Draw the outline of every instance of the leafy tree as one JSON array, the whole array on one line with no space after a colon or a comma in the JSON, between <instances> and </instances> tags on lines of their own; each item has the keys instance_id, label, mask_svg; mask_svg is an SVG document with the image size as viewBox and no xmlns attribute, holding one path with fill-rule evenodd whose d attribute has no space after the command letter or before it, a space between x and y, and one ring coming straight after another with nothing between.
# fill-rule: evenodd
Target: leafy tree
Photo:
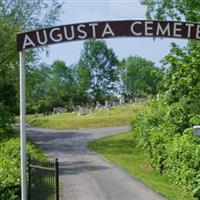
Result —
<instances>
[{"instance_id":1,"label":"leafy tree","mask_svg":"<svg viewBox=\"0 0 200 200\"><path fill-rule=\"evenodd\" d=\"M18 88L19 88L18 83L19 82L18 77L19 77L18 70L19 65L18 62L18 53L16 50L16 34L25 30L31 30L35 28L39 28L50 25L54 24L57 19L60 12L61 6L60 2L57 0L53 1L37 0L33 1L19 0L2 0L0 3L0 48L0 86L1 84L0 91L1 114L1 118L7 119L3 115L9 116L7 122L4 121L4 123L9 123L12 121L14 113L18 113L18 95L19 97ZM26 55L26 63L36 61L36 55L38 51L30 51Z\"/></svg>"},{"instance_id":2,"label":"leafy tree","mask_svg":"<svg viewBox=\"0 0 200 200\"><path fill-rule=\"evenodd\" d=\"M158 87L163 75L162 70L156 67L155 67L154 63L141 57L135 56L129 56L127 59L123 60L121 65L120 67L122 76L122 80L124 85L125 90L125 94L131 99L135 97L139 97L146 96L150 94L155 96L158 92Z\"/></svg>"},{"instance_id":3,"label":"leafy tree","mask_svg":"<svg viewBox=\"0 0 200 200\"><path fill-rule=\"evenodd\" d=\"M118 60L112 49L108 48L104 40L89 40L84 43L84 48L81 54L81 57L79 62L79 66L85 68L87 72L87 73L84 74L87 75L90 82L90 85L89 94L93 99L95 101L103 102L108 94L115 90L116 88L116 83L118 80L117 70ZM90 71L90 75L88 77L88 70ZM88 83L85 83L88 85L89 81Z\"/></svg>"},{"instance_id":4,"label":"leafy tree","mask_svg":"<svg viewBox=\"0 0 200 200\"><path fill-rule=\"evenodd\" d=\"M200 9L200 1L196 0L190 1L192 0L142 0L142 4L147 6L147 13L146 13L148 18L162 19L166 19L170 18L172 19L181 20L182 19L191 21L196 22L200 21L200 17L199 13Z\"/></svg>"},{"instance_id":5,"label":"leafy tree","mask_svg":"<svg viewBox=\"0 0 200 200\"><path fill-rule=\"evenodd\" d=\"M83 103L88 103L90 100L88 95L90 87L91 76L90 69L88 67L84 66L82 62L79 62L75 67L75 71L74 76L75 74L76 88L76 99L75 97L74 102L76 105L85 104Z\"/></svg>"},{"instance_id":6,"label":"leafy tree","mask_svg":"<svg viewBox=\"0 0 200 200\"><path fill-rule=\"evenodd\" d=\"M74 105L80 104L80 102L83 102L85 94L82 90L83 86L80 84L83 83L77 80L79 76L77 72L77 66L67 66L63 61L57 60L50 66L43 64L38 68L31 70L27 77L27 85L28 107L27 112L31 113L36 112L47 112L52 111L54 107L67 107L70 111Z\"/></svg>"},{"instance_id":7,"label":"leafy tree","mask_svg":"<svg viewBox=\"0 0 200 200\"><path fill-rule=\"evenodd\" d=\"M198 101L199 97L199 78L200 73L199 68L199 51L200 43L195 41L189 41L186 47L181 48L173 42L171 52L163 60L163 64L168 67L165 79L165 89L166 93L165 98L166 103L171 106L171 116L172 122L176 124L180 132L184 132L185 128L189 127L195 123L200 123L198 115L200 106ZM172 1L154 1L156 0L148 1L144 0L143 2L147 7L147 17L154 17L157 19L164 19L168 18L175 19L182 19L199 22L200 18L199 12L200 12L200 1L192 1L186 0L182 1L178 0Z\"/></svg>"},{"instance_id":8,"label":"leafy tree","mask_svg":"<svg viewBox=\"0 0 200 200\"><path fill-rule=\"evenodd\" d=\"M58 60L53 63L51 67L51 77L49 81L48 82L48 94L51 98L49 99L52 106L60 106L64 107L67 103L69 105L70 101L71 103L74 96L76 86L75 84L74 77L73 73L74 73L73 69L70 67L66 66L64 62Z\"/></svg>"},{"instance_id":9,"label":"leafy tree","mask_svg":"<svg viewBox=\"0 0 200 200\"><path fill-rule=\"evenodd\" d=\"M167 66L165 77L165 91L163 98L151 105L148 113L139 120L140 125L138 127L138 142L148 153L151 158L154 169L159 172L166 173L175 184L179 184L185 187L192 195L196 199L200 199L200 189L199 184L200 180L199 175L200 164L199 153L199 138L194 137L193 134L192 126L200 124L200 105L199 101L200 97L200 56L199 52L200 44L199 42L189 41L186 47L181 48L173 42L171 51L163 60L163 64ZM178 20L183 19L189 21L200 22L200 1L180 0L175 0L171 1L163 0L153 0L149 1L145 0L143 2L147 7L147 15L149 18L164 19L174 19ZM184 198L187 199L194 199L192 198Z\"/></svg>"},{"instance_id":10,"label":"leafy tree","mask_svg":"<svg viewBox=\"0 0 200 200\"><path fill-rule=\"evenodd\" d=\"M26 80L27 84L26 85L27 103L27 113L34 113L39 111L39 108L41 103L47 96L48 94L47 87L48 89L47 84L51 76L51 71L50 66L49 66L45 64L41 64L35 68L34 68L28 71L27 73Z\"/></svg>"}]
</instances>

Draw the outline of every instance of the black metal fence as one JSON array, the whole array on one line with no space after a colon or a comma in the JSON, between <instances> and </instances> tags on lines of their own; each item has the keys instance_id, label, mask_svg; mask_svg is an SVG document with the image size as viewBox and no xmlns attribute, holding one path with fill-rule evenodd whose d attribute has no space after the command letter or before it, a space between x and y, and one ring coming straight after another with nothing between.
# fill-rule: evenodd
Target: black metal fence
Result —
<instances>
[{"instance_id":1,"label":"black metal fence","mask_svg":"<svg viewBox=\"0 0 200 200\"><path fill-rule=\"evenodd\" d=\"M28 187L29 195L28 193L29 200L59 200L59 164L57 159L54 160L56 161L39 161L33 160L29 158L28 163Z\"/></svg>"}]
</instances>

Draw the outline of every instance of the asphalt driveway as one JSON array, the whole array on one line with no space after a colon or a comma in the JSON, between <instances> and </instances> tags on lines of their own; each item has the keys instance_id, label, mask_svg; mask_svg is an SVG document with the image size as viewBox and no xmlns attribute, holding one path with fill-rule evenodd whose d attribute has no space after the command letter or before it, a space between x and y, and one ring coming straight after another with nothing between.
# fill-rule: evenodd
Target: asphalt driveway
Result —
<instances>
[{"instance_id":1,"label":"asphalt driveway","mask_svg":"<svg viewBox=\"0 0 200 200\"><path fill-rule=\"evenodd\" d=\"M119 133L129 131L129 126L122 126L120 127L94 129L68 130L61 131L36 128L27 128L28 137L41 147L43 151L47 153L52 158L58 158L60 163L60 172L62 187L61 199L64 200L162 200L166 199L146 186L140 181L128 175L125 171L109 162L87 149L86 145L89 141L109 135L113 135Z\"/></svg>"}]
</instances>

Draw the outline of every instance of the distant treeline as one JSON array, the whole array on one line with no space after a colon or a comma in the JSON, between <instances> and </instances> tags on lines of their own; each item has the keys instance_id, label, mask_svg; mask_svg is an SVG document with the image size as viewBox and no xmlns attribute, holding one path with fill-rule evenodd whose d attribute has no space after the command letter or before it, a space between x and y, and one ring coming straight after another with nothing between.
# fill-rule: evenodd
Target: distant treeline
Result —
<instances>
[{"instance_id":1,"label":"distant treeline","mask_svg":"<svg viewBox=\"0 0 200 200\"><path fill-rule=\"evenodd\" d=\"M136 98L143 98L149 96L155 96L162 88L162 82L164 73L163 69L156 67L153 62L137 56L129 56L127 59L119 60L112 49L108 47L105 41L101 40L90 40L85 42L80 58L77 64L68 66L62 61L58 60L54 61L52 65L41 64L28 71L27 76L27 111L28 113L52 111L54 107L64 107L70 111L77 105L94 104L98 102L104 105L104 101L119 101L119 97L123 97L127 102Z\"/></svg>"}]
</instances>

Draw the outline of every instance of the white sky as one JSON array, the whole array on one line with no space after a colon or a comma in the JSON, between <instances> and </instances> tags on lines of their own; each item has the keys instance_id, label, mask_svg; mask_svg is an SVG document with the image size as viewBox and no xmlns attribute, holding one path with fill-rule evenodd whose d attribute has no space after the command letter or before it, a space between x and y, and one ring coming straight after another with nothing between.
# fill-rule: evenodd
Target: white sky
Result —
<instances>
[{"instance_id":1,"label":"white sky","mask_svg":"<svg viewBox=\"0 0 200 200\"><path fill-rule=\"evenodd\" d=\"M55 25L62 25L76 23L95 21L110 20L127 20L142 19L146 19L145 15L146 7L140 4L139 0L73 0L64 0L63 8L63 12L60 18L60 21ZM127 57L130 55L138 55L146 58L156 63L157 67L158 66L162 65L158 62L170 51L170 42L175 42L178 44L182 45L186 44L186 40L178 39L156 39L154 42L152 38L114 38L112 39L106 39L107 45L112 48L120 60L121 59ZM77 63L80 57L80 53L83 46L83 41L77 41L75 42L58 44L49 47L49 55L50 56L46 57L45 53L41 55L41 62L45 62L51 64L54 60L59 59L65 61L67 65Z\"/></svg>"}]
</instances>

